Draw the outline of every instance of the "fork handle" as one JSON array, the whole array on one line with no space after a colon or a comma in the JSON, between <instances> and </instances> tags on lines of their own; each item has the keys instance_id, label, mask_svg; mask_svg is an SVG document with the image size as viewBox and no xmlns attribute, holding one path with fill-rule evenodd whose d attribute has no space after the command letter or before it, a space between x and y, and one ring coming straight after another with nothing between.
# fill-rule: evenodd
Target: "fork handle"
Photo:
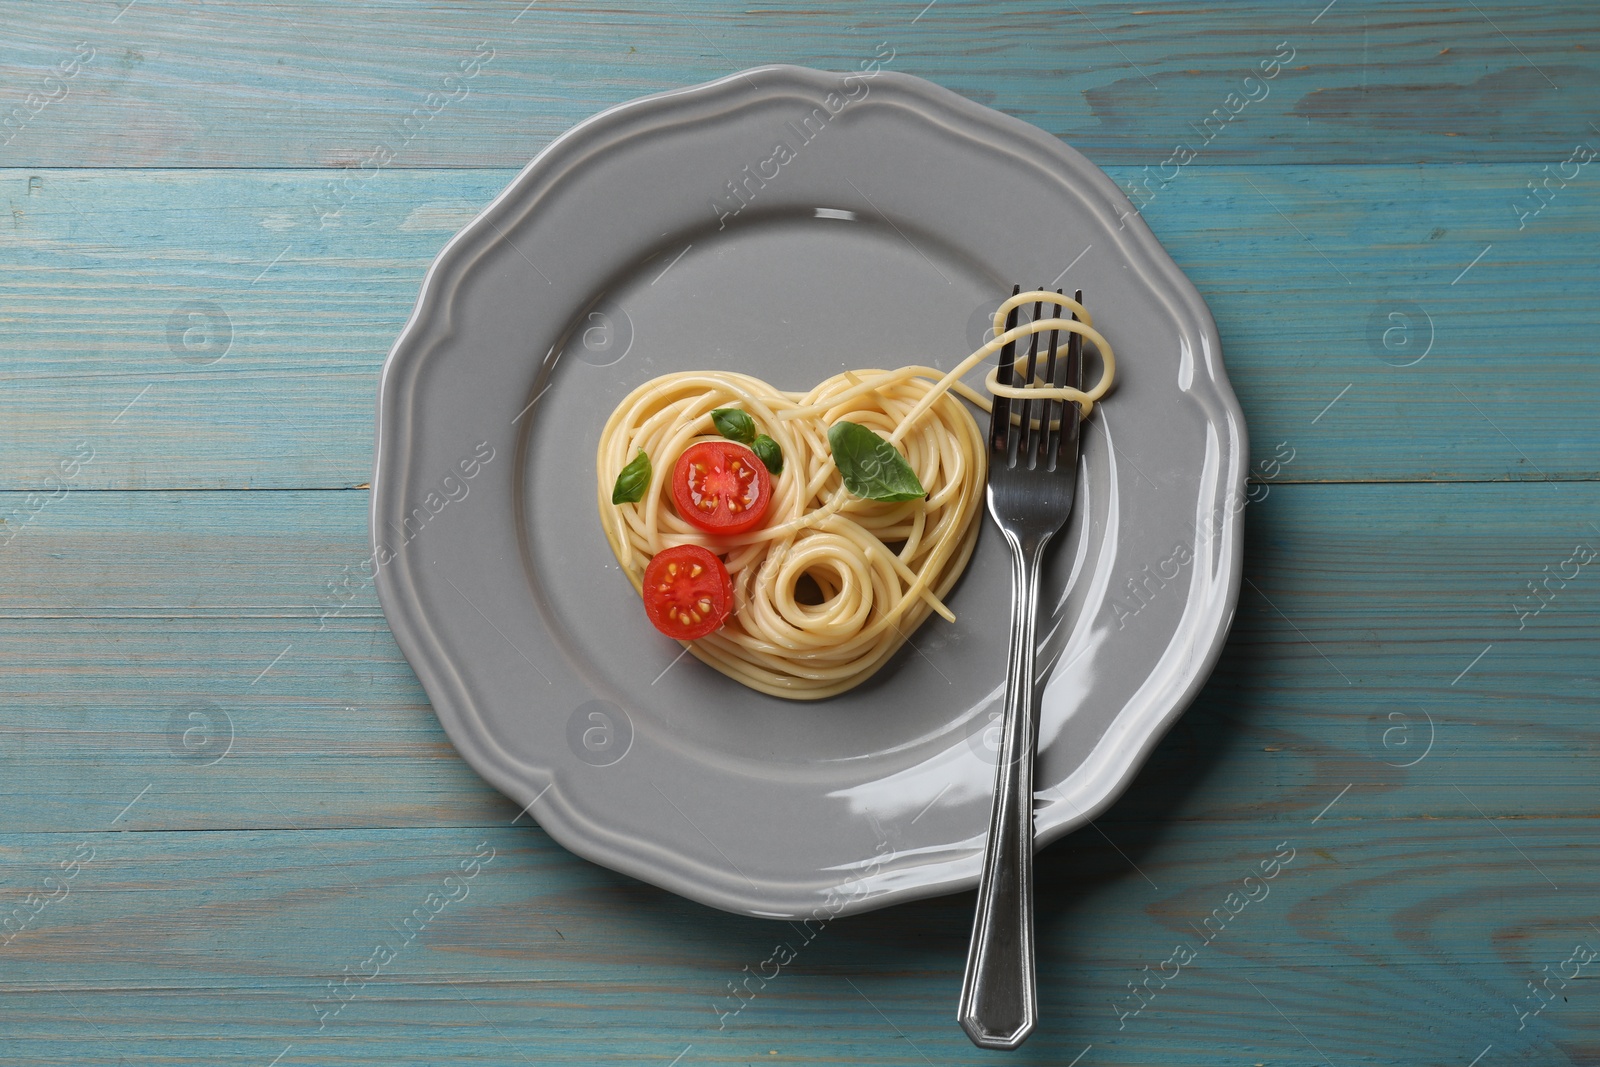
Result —
<instances>
[{"instance_id":1,"label":"fork handle","mask_svg":"<svg viewBox=\"0 0 1600 1067\"><path fill-rule=\"evenodd\" d=\"M978 887L978 901L958 1010L958 1021L975 1046L1009 1050L1018 1047L1034 1029L1038 1016L1033 913L1033 810L1035 622L1042 554L1049 536L1027 541L1006 537L1015 557L1012 570L1012 607L1002 739L985 860Z\"/></svg>"}]
</instances>

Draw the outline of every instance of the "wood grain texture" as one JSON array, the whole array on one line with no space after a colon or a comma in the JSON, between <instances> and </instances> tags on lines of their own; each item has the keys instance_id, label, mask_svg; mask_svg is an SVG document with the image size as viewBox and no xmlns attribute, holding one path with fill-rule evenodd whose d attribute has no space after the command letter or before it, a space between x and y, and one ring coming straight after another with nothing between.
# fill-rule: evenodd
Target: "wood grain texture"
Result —
<instances>
[{"instance_id":1,"label":"wood grain texture","mask_svg":"<svg viewBox=\"0 0 1600 1067\"><path fill-rule=\"evenodd\" d=\"M1546 161L1591 132L1571 101L1592 98L1600 85L1600 21L1585 0L1532 4L1266 1L1200 6L1171 0L1131 7L1113 0L997 5L974 0L907 0L868 6L697 0L600 6L519 0L356 5L291 0L196 4L190 0L110 0L80 7L28 0L10 6L0 80L10 107L25 106L28 92L61 94L43 81L81 42L93 51L64 92L32 117L3 150L16 166L354 166L382 142L395 149L401 166L520 166L549 140L585 116L632 97L713 79L748 67L783 62L854 71L884 41L895 53L891 67L935 81L1075 143L1100 164L1152 164L1191 141L1208 114L1227 105L1228 93L1261 96L1204 149L1211 162ZM1285 43L1289 57L1266 90L1244 84ZM445 81L483 44L492 59L463 84ZM408 137L401 126L413 109L427 108L422 130Z\"/></svg>"},{"instance_id":2,"label":"wood grain texture","mask_svg":"<svg viewBox=\"0 0 1600 1067\"><path fill-rule=\"evenodd\" d=\"M288 831L212 835L157 832L0 837L9 870L36 882L82 845L94 850L62 895L4 949L2 1063L262 1063L293 1045L283 1063L663 1063L693 1044L687 1063L985 1063L949 1021L973 897L968 893L830 923L806 936L789 924L722 915L572 858L535 831L501 829ZM1527 860L1485 822L1384 818L1353 792L1342 818L1212 827L1200 835L1105 823L1043 853L1038 869L1043 1027L1017 1057L1026 1064L1065 1064L1091 1043L1097 1063L1306 1063L1365 1063L1466 1063L1486 1046L1533 1063L1583 1063L1594 1039L1594 983L1580 979L1518 1034L1516 1008L1528 979L1567 958L1576 942L1600 945L1592 929L1594 882L1582 828L1560 820L1500 820ZM1197 957L1135 1016L1118 1014L1132 983L1167 959L1179 943ZM1201 926L1260 862L1276 854L1293 857L1239 914ZM730 989L786 941L797 958L734 1013ZM375 979L345 982L379 946L396 956ZM412 918L432 893L457 897L424 923ZM460 864L477 856L489 860L469 879Z\"/></svg>"},{"instance_id":3,"label":"wood grain texture","mask_svg":"<svg viewBox=\"0 0 1600 1067\"><path fill-rule=\"evenodd\" d=\"M871 1064L988 1064L952 1022L973 902L966 893L830 923L818 933L712 911L574 858L473 775L447 742L366 585L343 580L364 555L376 375L434 254L551 138L604 106L773 61L852 70L885 41L904 70L1042 126L1108 168L1212 306L1256 450L1243 590L1229 644L1210 682L1112 810L1041 855L1038 872L1042 1028L1011 1060L1036 1065L1600 1065L1599 963L1566 978L1576 946L1600 951L1594 695L1600 572L1573 559L1600 548L1600 440L1592 284L1600 205L1592 168L1529 199L1580 143L1600 146L1600 16L1591 2L1319 0L1219 4L936 0L860 6L682 0L602 6L523 0L384 0L378 3L16 0L0 39L0 336L0 1065ZM381 144L396 158L322 226L316 198ZM1293 849L1257 902L1243 878ZM781 941L797 958L763 981ZM1271 80L1243 81L1292 49Z\"/></svg>"},{"instance_id":4,"label":"wood grain texture","mask_svg":"<svg viewBox=\"0 0 1600 1067\"><path fill-rule=\"evenodd\" d=\"M146 785L161 803L135 806L119 823L130 830L498 826L515 814L456 757L384 624L370 584L343 578L365 554L366 492L74 493L43 512L0 552L0 766L7 769L0 833L90 831ZM1586 791L1529 791L1521 771L1581 781L1595 774L1600 738L1586 691L1600 643L1592 622L1600 608L1600 563L1563 565L1580 545L1600 553L1600 484L1269 485L1267 498L1246 508L1246 582L1226 652L1203 696L1161 748L1154 768L1117 810L1130 820L1188 826L1202 837L1217 823L1309 819L1347 783L1371 792L1366 803L1398 817L1476 818L1473 802L1498 813L1577 818L1593 811ZM1159 783L1213 763L1200 789L1178 793ZM1527 587L1550 576L1541 601ZM1416 771L1399 766L1426 752Z\"/></svg>"},{"instance_id":5,"label":"wood grain texture","mask_svg":"<svg viewBox=\"0 0 1600 1067\"><path fill-rule=\"evenodd\" d=\"M96 456L73 484L96 489L354 487L370 478L373 401L379 367L408 315L432 256L512 177L505 171L384 171L325 229L312 205L326 178L309 171L8 171L0 179L13 218L0 246L0 317L13 347L0 379L0 488L35 488L77 441L90 441ZM1600 471L1600 388L1591 308L1570 296L1591 266L1600 227L1600 197L1586 179L1563 190L1521 228L1511 205L1536 171L1524 166L1212 168L1195 164L1150 199L1144 216L1206 298L1219 324L1230 377L1243 403L1259 461L1294 452L1279 478L1312 481L1592 478ZM1112 168L1113 176L1131 184L1139 172Z\"/></svg>"}]
</instances>

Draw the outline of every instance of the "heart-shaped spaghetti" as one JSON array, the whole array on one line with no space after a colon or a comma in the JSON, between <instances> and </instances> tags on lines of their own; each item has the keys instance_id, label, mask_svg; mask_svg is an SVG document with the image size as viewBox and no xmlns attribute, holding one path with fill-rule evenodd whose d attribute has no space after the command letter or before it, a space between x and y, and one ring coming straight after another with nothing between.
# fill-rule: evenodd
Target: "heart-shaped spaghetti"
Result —
<instances>
[{"instance_id":1,"label":"heart-shaped spaghetti","mask_svg":"<svg viewBox=\"0 0 1600 1067\"><path fill-rule=\"evenodd\" d=\"M997 336L947 373L924 366L842 372L806 393L787 392L746 374L706 371L667 374L640 385L616 408L602 431L597 458L599 510L610 546L637 591L650 558L675 545L700 545L723 559L733 582L735 610L719 630L684 644L698 659L755 690L791 699L819 699L848 690L876 672L931 613L955 620L942 600L968 564L978 533L988 461L984 436L962 398L987 411L991 400L959 379L1011 341L1048 330L1079 332L1098 347L1104 370L1093 389L1035 388L1029 396L1076 401L1086 414L1112 384L1113 352L1081 305L1058 294L1033 291L1009 297L994 315ZM761 525L737 534L710 534L679 517L669 484L675 461L693 444L721 439L711 412L730 409L744 410L782 450L783 472L771 480L771 502ZM877 432L898 449L928 495L900 502L865 499L848 492L830 449L829 428L845 421ZM613 481L642 449L653 471L637 502L613 503ZM1069 307L1080 320L1046 318L1001 332L1010 309L1036 300ZM989 390L1009 394L1017 388L997 386L991 373Z\"/></svg>"}]
</instances>

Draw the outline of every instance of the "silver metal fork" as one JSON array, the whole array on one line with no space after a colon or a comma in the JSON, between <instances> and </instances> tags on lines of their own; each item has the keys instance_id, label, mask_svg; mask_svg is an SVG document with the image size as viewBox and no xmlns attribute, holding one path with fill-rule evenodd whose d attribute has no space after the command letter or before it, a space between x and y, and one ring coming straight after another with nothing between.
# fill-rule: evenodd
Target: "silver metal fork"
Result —
<instances>
[{"instance_id":1,"label":"silver metal fork","mask_svg":"<svg viewBox=\"0 0 1600 1067\"><path fill-rule=\"evenodd\" d=\"M1032 1033L1038 1018L1033 912L1033 774L1036 728L1035 681L1035 621L1043 549L1066 522L1074 504L1081 413L1077 403L995 397L988 436L990 455L987 495L988 509L1013 553L1011 620L1002 737L985 861L978 887L978 901L957 1018L975 1046L993 1049L1015 1049ZM1082 336L1070 331L1064 358L1057 360L1058 331L1050 331L1042 378L1053 384L1082 388ZM1014 341L1000 351L998 382L1011 386L1016 358ZM1041 333L1030 336L1023 383L1033 386ZM1017 325L1018 309L1013 308L1005 325L1009 331ZM1044 301L1033 305L1033 321L1039 321ZM1056 305L1056 313L1045 317L1064 317L1065 306Z\"/></svg>"}]
</instances>

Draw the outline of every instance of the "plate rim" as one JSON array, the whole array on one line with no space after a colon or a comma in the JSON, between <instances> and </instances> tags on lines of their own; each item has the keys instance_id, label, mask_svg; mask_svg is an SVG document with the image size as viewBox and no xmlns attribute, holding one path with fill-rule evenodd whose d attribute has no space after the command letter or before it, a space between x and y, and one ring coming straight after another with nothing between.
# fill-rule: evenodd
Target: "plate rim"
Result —
<instances>
[{"instance_id":1,"label":"plate rim","mask_svg":"<svg viewBox=\"0 0 1600 1067\"><path fill-rule=\"evenodd\" d=\"M493 744L450 656L432 639L424 607L408 577L420 563L403 554L375 568L374 583L390 630L429 698L431 708L453 745L473 770L534 818L558 843L580 857L721 910L758 917L799 918L819 899L798 884L772 879L730 879L727 872L679 855L671 864L653 859L651 849L612 826L590 820L564 798L555 770L523 763ZM797 84L824 92L841 89L844 78L868 78L860 72L835 72L789 64L766 64L700 83L624 100L571 126L541 149L471 221L449 239L425 272L414 307L381 367L377 396L369 516L369 544L378 546L382 508L397 466L404 474L408 418L415 410L417 373L434 346L425 342L450 324L457 291L492 230L506 240L490 216L531 191L548 160L568 144L620 119L685 97L714 94L741 81L749 90L758 74L776 79L757 91L779 91ZM1248 438L1243 412L1226 373L1217 326L1204 300L1114 181L1078 150L1037 127L920 77L881 69L870 78L895 85L914 99L1008 131L1050 153L1074 180L1096 188L1112 210L1108 220L1121 219L1159 290L1182 307L1199 333L1203 351L1192 354L1216 406L1225 470L1218 475L1218 488L1242 500L1248 471ZM1092 797L1082 804L1050 805L1035 816L1036 850L1092 820L1118 800L1163 737L1201 691L1226 645L1240 594L1243 548L1241 509L1222 509L1216 565L1223 596L1197 626L1208 626L1210 638L1203 651L1189 660L1182 686L1165 697L1166 707L1153 722L1128 723L1119 712L1076 771L1056 788L1065 800L1069 783L1086 779L1074 792ZM871 889L843 902L835 917L974 887L976 871L916 881L873 879ZM849 876L840 885L863 881Z\"/></svg>"}]
</instances>

